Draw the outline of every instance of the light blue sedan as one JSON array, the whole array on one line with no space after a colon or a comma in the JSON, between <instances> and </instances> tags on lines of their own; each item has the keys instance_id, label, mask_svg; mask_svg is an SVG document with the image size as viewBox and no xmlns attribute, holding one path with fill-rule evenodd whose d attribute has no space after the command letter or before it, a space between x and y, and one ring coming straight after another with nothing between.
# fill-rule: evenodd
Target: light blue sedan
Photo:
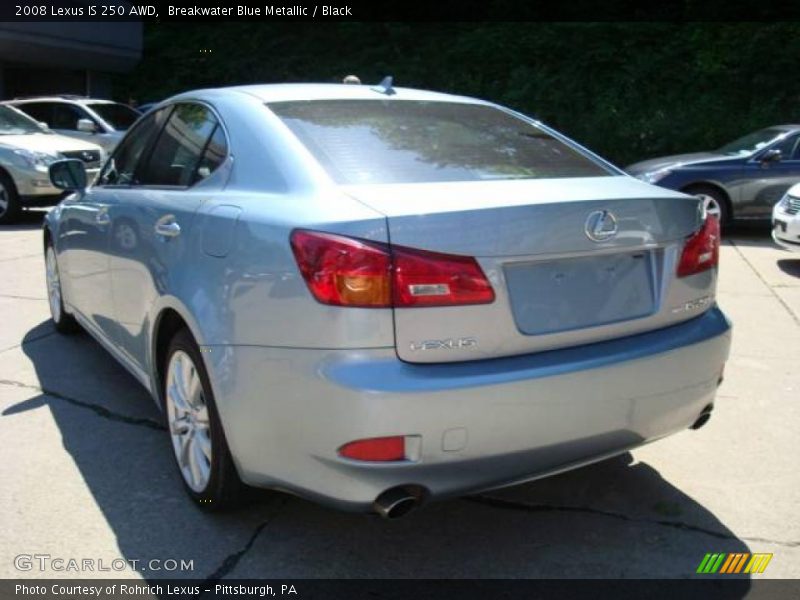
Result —
<instances>
[{"instance_id":1,"label":"light blue sedan","mask_svg":"<svg viewBox=\"0 0 800 600\"><path fill-rule=\"evenodd\" d=\"M244 484L290 491L337 507L397 517L428 501L542 477L609 457L708 420L729 350L730 325L715 303L719 242L718 219L708 218L699 199L638 181L544 125L505 108L480 100L390 86L383 85L260 85L188 92L164 101L136 122L89 187L80 161L59 161L49 169L54 185L73 192L45 218L44 242L51 313L59 332L84 328L146 387L165 414L179 471L190 496L204 508L220 508L234 503Z\"/></svg>"}]
</instances>

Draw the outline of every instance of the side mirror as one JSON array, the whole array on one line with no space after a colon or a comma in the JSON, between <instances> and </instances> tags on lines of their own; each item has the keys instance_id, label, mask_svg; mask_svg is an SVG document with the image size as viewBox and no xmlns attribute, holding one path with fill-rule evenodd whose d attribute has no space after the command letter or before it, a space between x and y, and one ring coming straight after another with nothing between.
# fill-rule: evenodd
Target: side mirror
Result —
<instances>
[{"instance_id":1,"label":"side mirror","mask_svg":"<svg viewBox=\"0 0 800 600\"><path fill-rule=\"evenodd\" d=\"M38 125L44 129L49 131L50 128L49 127L48 123L43 121L39 121L41 122L38 122Z\"/></svg>"},{"instance_id":2,"label":"side mirror","mask_svg":"<svg viewBox=\"0 0 800 600\"><path fill-rule=\"evenodd\" d=\"M77 121L77 130L83 132L90 133L94 133L97 129L95 124L92 120L83 118Z\"/></svg>"},{"instance_id":3,"label":"side mirror","mask_svg":"<svg viewBox=\"0 0 800 600\"><path fill-rule=\"evenodd\" d=\"M779 162L782 158L782 154L781 150L777 149L771 149L764 152L759 159L761 163L768 163Z\"/></svg>"},{"instance_id":4,"label":"side mirror","mask_svg":"<svg viewBox=\"0 0 800 600\"><path fill-rule=\"evenodd\" d=\"M49 176L52 183L56 188L69 191L84 190L87 185L87 177L84 164L81 160L75 159L67 159L54 162L49 166Z\"/></svg>"}]
</instances>

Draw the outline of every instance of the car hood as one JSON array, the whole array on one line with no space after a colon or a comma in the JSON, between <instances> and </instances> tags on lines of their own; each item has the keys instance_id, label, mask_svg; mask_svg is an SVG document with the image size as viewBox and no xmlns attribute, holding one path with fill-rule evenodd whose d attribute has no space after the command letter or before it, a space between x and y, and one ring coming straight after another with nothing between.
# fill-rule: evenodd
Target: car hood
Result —
<instances>
[{"instance_id":1,"label":"car hood","mask_svg":"<svg viewBox=\"0 0 800 600\"><path fill-rule=\"evenodd\" d=\"M734 160L742 157L710 152L700 152L674 155L656 158L632 164L625 168L625 171L632 175L638 175L643 173L652 172L667 168L676 168L682 166L700 164L710 162Z\"/></svg>"},{"instance_id":2,"label":"car hood","mask_svg":"<svg viewBox=\"0 0 800 600\"><path fill-rule=\"evenodd\" d=\"M33 151L50 153L67 151L98 150L101 148L95 144L56 134L27 134L25 135L0 135L0 147L8 147Z\"/></svg>"}]
</instances>

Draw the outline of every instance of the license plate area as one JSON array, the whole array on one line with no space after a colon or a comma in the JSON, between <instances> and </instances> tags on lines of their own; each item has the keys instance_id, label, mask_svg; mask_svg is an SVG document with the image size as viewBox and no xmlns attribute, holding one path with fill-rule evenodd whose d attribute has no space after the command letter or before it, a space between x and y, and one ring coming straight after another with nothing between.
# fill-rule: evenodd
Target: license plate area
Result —
<instances>
[{"instance_id":1,"label":"license plate area","mask_svg":"<svg viewBox=\"0 0 800 600\"><path fill-rule=\"evenodd\" d=\"M507 265L504 269L516 325L520 332L527 335L542 335L615 323L645 317L656 312L655 259L657 254L652 251L633 252Z\"/></svg>"}]
</instances>

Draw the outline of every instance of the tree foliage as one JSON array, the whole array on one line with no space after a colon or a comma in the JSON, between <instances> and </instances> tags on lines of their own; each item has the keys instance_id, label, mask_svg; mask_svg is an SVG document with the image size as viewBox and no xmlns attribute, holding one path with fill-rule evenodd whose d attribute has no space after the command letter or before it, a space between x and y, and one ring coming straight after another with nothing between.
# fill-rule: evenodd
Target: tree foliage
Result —
<instances>
[{"instance_id":1,"label":"tree foliage","mask_svg":"<svg viewBox=\"0 0 800 600\"><path fill-rule=\"evenodd\" d=\"M800 121L797 109L800 98L800 23L446 23L442 24L378 23L281 24L277 23L228 23L192 25L156 23L146 25L144 58L134 72L116 80L117 96L151 102L188 89L252 83L299 82L337 82L352 72L371 84L392 73L395 84L487 98L538 118L620 165L662 154L714 148L751 130L774 124Z\"/></svg>"}]
</instances>

